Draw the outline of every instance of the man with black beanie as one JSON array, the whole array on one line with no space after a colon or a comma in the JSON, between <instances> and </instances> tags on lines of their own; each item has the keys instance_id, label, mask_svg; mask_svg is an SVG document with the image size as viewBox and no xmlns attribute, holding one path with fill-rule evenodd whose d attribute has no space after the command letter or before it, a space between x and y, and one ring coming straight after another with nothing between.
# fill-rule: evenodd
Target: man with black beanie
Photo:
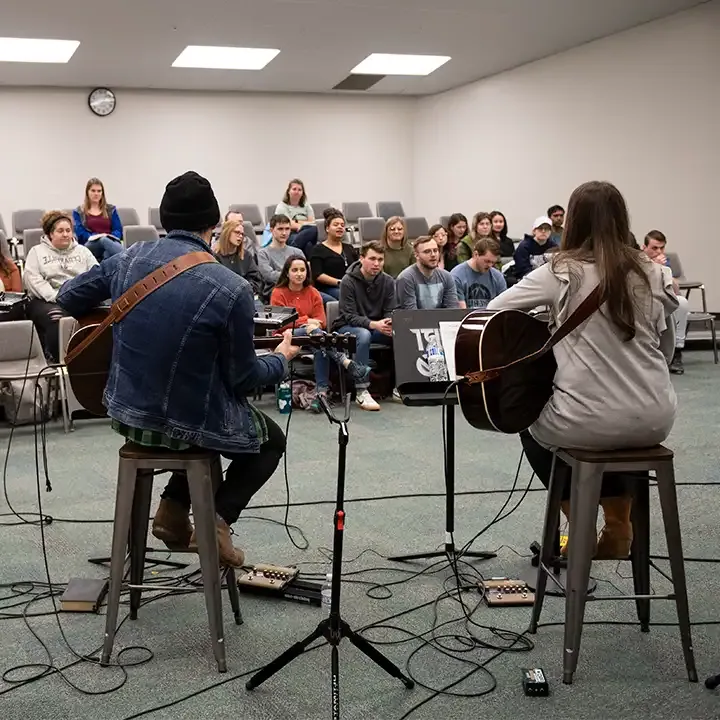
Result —
<instances>
[{"instance_id":1,"label":"man with black beanie","mask_svg":"<svg viewBox=\"0 0 720 720\"><path fill-rule=\"evenodd\" d=\"M113 359L103 399L114 430L135 443L178 450L200 447L218 451L231 461L216 497L217 529L221 563L237 567L244 564L244 555L231 541L230 528L253 496L273 474L285 450L285 437L279 426L249 403L245 396L259 387L278 383L287 373L288 363L297 353L287 332L273 354L257 357L253 346L254 310L253 292L247 281L219 263L213 262L194 266L151 293L113 327ZM197 251L210 252L211 234L221 215L210 183L196 172L187 172L168 183L160 207L160 218L168 236L156 242L140 242L63 285L56 301L75 318L85 315L109 298L114 302L138 281L178 257ZM185 549L195 546L190 515L190 495L185 472L175 472L164 490L151 531L171 549Z\"/></svg>"}]
</instances>

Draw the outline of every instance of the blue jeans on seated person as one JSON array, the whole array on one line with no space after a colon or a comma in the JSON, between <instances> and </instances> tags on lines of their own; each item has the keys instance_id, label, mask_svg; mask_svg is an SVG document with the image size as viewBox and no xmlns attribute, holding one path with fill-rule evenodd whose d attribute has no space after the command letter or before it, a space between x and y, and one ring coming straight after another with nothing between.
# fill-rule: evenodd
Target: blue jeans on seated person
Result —
<instances>
[{"instance_id":1,"label":"blue jeans on seated person","mask_svg":"<svg viewBox=\"0 0 720 720\"><path fill-rule=\"evenodd\" d=\"M386 335L376 330L369 330L363 327L349 326L343 326L337 332L342 334L347 333L356 336L356 344L355 361L361 365L368 365L370 347L371 343L375 343L392 346L392 337ZM363 383L356 383L356 390L363 390L369 388L369 382Z\"/></svg>"},{"instance_id":2,"label":"blue jeans on seated person","mask_svg":"<svg viewBox=\"0 0 720 720\"><path fill-rule=\"evenodd\" d=\"M323 300L323 304L326 306L327 302L339 300L340 289L339 285L337 286L330 286L319 283L314 286L320 293Z\"/></svg>"},{"instance_id":3,"label":"blue jeans on seated person","mask_svg":"<svg viewBox=\"0 0 720 720\"><path fill-rule=\"evenodd\" d=\"M316 224L310 224L301 226L300 230L291 232L287 244L302 250L308 259L313 248L317 243L318 239L318 230Z\"/></svg>"},{"instance_id":4,"label":"blue jeans on seated person","mask_svg":"<svg viewBox=\"0 0 720 720\"><path fill-rule=\"evenodd\" d=\"M327 390L329 386L329 377L330 359L323 349L316 349L313 354L314 370L316 386L318 391L323 390ZM301 327L293 330L293 335L300 337L307 337L308 333L306 327ZM316 329L310 334L323 334L324 330Z\"/></svg>"},{"instance_id":5,"label":"blue jeans on seated person","mask_svg":"<svg viewBox=\"0 0 720 720\"><path fill-rule=\"evenodd\" d=\"M87 242L86 246L98 260L100 262L114 255L123 252L124 248L120 241L104 236Z\"/></svg>"}]
</instances>

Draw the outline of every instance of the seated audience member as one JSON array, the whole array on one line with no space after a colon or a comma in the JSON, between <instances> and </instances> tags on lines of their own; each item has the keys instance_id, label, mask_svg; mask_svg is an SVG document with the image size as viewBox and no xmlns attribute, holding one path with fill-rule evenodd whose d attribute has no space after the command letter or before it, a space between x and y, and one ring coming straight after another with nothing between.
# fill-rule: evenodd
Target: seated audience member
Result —
<instances>
[{"instance_id":1,"label":"seated audience member","mask_svg":"<svg viewBox=\"0 0 720 720\"><path fill-rule=\"evenodd\" d=\"M598 285L603 288L602 307L553 349L557 364L552 395L537 421L519 435L527 458L541 482L548 487L552 465L560 472L569 473L568 465L553 456L554 448L574 448L591 451L604 451L651 447L666 440L676 416L677 399L667 370L667 359L671 356L673 328L665 321L678 306L670 280L659 268L628 245L629 221L625 200L615 186L604 182L586 182L572 193L560 251L548 262L489 303L489 310L517 309L528 310L541 305L550 305L554 326L565 321ZM600 501L606 520L597 547L596 559L626 558L632 545L630 478L627 473L604 472ZM569 518L570 485L566 483L562 511Z\"/></svg>"},{"instance_id":2,"label":"seated audience member","mask_svg":"<svg viewBox=\"0 0 720 720\"><path fill-rule=\"evenodd\" d=\"M270 305L286 307L294 307L298 313L298 318L292 327L294 336L303 336L322 332L326 327L326 316L322 299L319 292L311 285L309 262L303 257L290 257L286 262L281 272L278 282L271 295ZM329 385L329 360L334 360L340 367L348 370L357 383L366 381L370 373L370 367L360 365L343 354L335 350L315 349L313 356L317 394L327 397ZM309 409L314 412L321 412L319 401L315 400Z\"/></svg>"},{"instance_id":3,"label":"seated audience member","mask_svg":"<svg viewBox=\"0 0 720 720\"><path fill-rule=\"evenodd\" d=\"M507 289L506 281L503 275L495 266L499 258L500 248L496 240L492 238L484 238L475 243L472 257L467 261L453 268L451 275L456 285L458 300L461 308L484 308L491 301Z\"/></svg>"},{"instance_id":4,"label":"seated audience member","mask_svg":"<svg viewBox=\"0 0 720 720\"><path fill-rule=\"evenodd\" d=\"M88 248L78 244L74 238L72 223L69 217L60 211L49 211L42 217L42 227L44 234L39 244L31 248L26 258L23 276L24 285L30 299L27 306L27 317L33 321L49 362L57 362L59 357L58 321L67 314L56 302L59 290L66 281L77 276L98 264L97 259Z\"/></svg>"},{"instance_id":5,"label":"seated audience member","mask_svg":"<svg viewBox=\"0 0 720 720\"><path fill-rule=\"evenodd\" d=\"M312 249L317 244L318 234L313 208L308 202L303 182L296 178L289 182L282 201L276 206L275 215L284 215L290 218L291 232L288 242L289 245L299 248L308 258Z\"/></svg>"},{"instance_id":6,"label":"seated audience member","mask_svg":"<svg viewBox=\"0 0 720 720\"><path fill-rule=\"evenodd\" d=\"M449 250L448 235L446 228L440 224L435 224L429 228L428 236L435 240L439 251L439 259L438 268L449 270L452 269L446 267L447 254Z\"/></svg>"},{"instance_id":7,"label":"seated audience member","mask_svg":"<svg viewBox=\"0 0 720 720\"><path fill-rule=\"evenodd\" d=\"M492 225L492 236L499 243L500 255L501 258L512 258L515 248L513 241L508 236L508 230L506 218L500 210L495 210L490 213L490 218Z\"/></svg>"},{"instance_id":8,"label":"seated audience member","mask_svg":"<svg viewBox=\"0 0 720 720\"><path fill-rule=\"evenodd\" d=\"M346 227L344 216L340 211L334 208L329 208L324 211L325 228L327 236L324 242L315 246L312 250L310 260L313 281L325 302L339 299L341 281L349 266L357 260L357 251L348 243L343 242Z\"/></svg>"},{"instance_id":9,"label":"seated audience member","mask_svg":"<svg viewBox=\"0 0 720 720\"><path fill-rule=\"evenodd\" d=\"M388 219L383 230L380 241L385 249L385 256L384 271L395 279L406 268L410 266L414 260L413 249L407 237L407 227L404 218L396 216Z\"/></svg>"},{"instance_id":10,"label":"seated audience member","mask_svg":"<svg viewBox=\"0 0 720 720\"><path fill-rule=\"evenodd\" d=\"M513 255L514 263L513 271L516 278L520 279L547 261L546 254L551 250L558 247L557 242L551 239L551 222L547 216L540 216L534 222L532 235L525 234L524 238L518 245Z\"/></svg>"},{"instance_id":11,"label":"seated audience member","mask_svg":"<svg viewBox=\"0 0 720 720\"><path fill-rule=\"evenodd\" d=\"M682 357L686 336L690 310L688 300L681 293L677 282L673 277L672 282L674 292L678 303L678 307L673 314L675 325L675 350L669 366L670 372L674 374L684 374L684 368ZM652 261L666 268L665 272L672 278L672 272L665 251L667 241L665 235L657 230L652 230L645 236L643 251Z\"/></svg>"},{"instance_id":12,"label":"seated audience member","mask_svg":"<svg viewBox=\"0 0 720 720\"><path fill-rule=\"evenodd\" d=\"M257 257L259 269L265 285L263 292L263 298L267 297L279 279L282 268L289 257L305 257L300 249L288 245L287 240L290 234L290 219L284 215L273 215L269 223L272 235L270 244L258 250Z\"/></svg>"},{"instance_id":13,"label":"seated audience member","mask_svg":"<svg viewBox=\"0 0 720 720\"><path fill-rule=\"evenodd\" d=\"M398 308L407 310L422 309L455 308L459 307L457 294L454 280L449 272L438 267L440 254L435 240L427 236L422 236L414 241L413 245L416 262L401 272L396 281L396 295Z\"/></svg>"},{"instance_id":14,"label":"seated audience member","mask_svg":"<svg viewBox=\"0 0 720 720\"><path fill-rule=\"evenodd\" d=\"M262 297L264 281L252 253L246 247L243 220L229 220L224 222L216 244L216 253L219 261L238 275L245 278L250 284L255 298Z\"/></svg>"},{"instance_id":15,"label":"seated audience member","mask_svg":"<svg viewBox=\"0 0 720 720\"><path fill-rule=\"evenodd\" d=\"M559 246L562 238L564 220L565 218L565 211L563 207L559 205L554 205L548 208L547 215L551 221L552 225L550 238Z\"/></svg>"},{"instance_id":16,"label":"seated audience member","mask_svg":"<svg viewBox=\"0 0 720 720\"><path fill-rule=\"evenodd\" d=\"M257 254L258 244L254 235L250 237L244 233L244 241L243 241L246 252L250 252L255 260L257 261ZM244 231L244 217L241 212L233 211L229 211L224 215L223 224L232 221L239 221L243 226ZM222 226L215 231L211 250L216 251L217 247L217 243Z\"/></svg>"},{"instance_id":17,"label":"seated audience member","mask_svg":"<svg viewBox=\"0 0 720 720\"><path fill-rule=\"evenodd\" d=\"M74 230L78 243L87 247L100 262L106 258L123 251L122 241L123 233L122 225L115 206L106 203L104 187L101 181L96 178L91 178L86 185L84 203L73 211Z\"/></svg>"},{"instance_id":18,"label":"seated audience member","mask_svg":"<svg viewBox=\"0 0 720 720\"><path fill-rule=\"evenodd\" d=\"M2 287L0 290L8 292L22 292L22 279L18 268L14 261L9 257L0 252L0 277L2 280ZM7 321L11 321L24 319L25 315L25 308L23 302L13 305L11 310L4 312L0 311L0 322Z\"/></svg>"},{"instance_id":19,"label":"seated audience member","mask_svg":"<svg viewBox=\"0 0 720 720\"><path fill-rule=\"evenodd\" d=\"M360 259L349 267L340 285L339 315L331 330L343 333L350 333L357 338L356 361L361 366L368 366L370 346L372 342L392 345L392 326L391 313L396 308L395 291L395 281L383 269L385 250L381 243L373 241L363 245L360 254ZM369 381L356 383L356 402L363 410L378 411L380 407L368 390Z\"/></svg>"},{"instance_id":20,"label":"seated audience member","mask_svg":"<svg viewBox=\"0 0 720 720\"><path fill-rule=\"evenodd\" d=\"M445 253L445 269L449 271L460 262L457 255L459 243L467 236L469 225L466 217L461 213L455 213L448 219L447 236L448 234L447 246Z\"/></svg>"},{"instance_id":21,"label":"seated audience member","mask_svg":"<svg viewBox=\"0 0 720 720\"><path fill-rule=\"evenodd\" d=\"M472 255L475 241L493 236L492 223L489 213L483 212L479 212L474 216L472 227L470 234L464 237L458 246L457 257L459 263L467 261Z\"/></svg>"}]
</instances>

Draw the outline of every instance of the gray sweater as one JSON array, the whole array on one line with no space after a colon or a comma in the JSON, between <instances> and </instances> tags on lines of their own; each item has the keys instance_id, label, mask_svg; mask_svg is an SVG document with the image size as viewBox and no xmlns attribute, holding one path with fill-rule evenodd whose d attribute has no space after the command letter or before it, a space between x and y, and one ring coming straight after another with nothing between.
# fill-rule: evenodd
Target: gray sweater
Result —
<instances>
[{"instance_id":1,"label":"gray sweater","mask_svg":"<svg viewBox=\"0 0 720 720\"><path fill-rule=\"evenodd\" d=\"M300 258L304 258L304 254L300 249L287 245L283 247L276 247L271 244L258 250L257 255L258 264L261 275L266 282L274 286L278 279L283 266L288 258L296 256Z\"/></svg>"}]
</instances>

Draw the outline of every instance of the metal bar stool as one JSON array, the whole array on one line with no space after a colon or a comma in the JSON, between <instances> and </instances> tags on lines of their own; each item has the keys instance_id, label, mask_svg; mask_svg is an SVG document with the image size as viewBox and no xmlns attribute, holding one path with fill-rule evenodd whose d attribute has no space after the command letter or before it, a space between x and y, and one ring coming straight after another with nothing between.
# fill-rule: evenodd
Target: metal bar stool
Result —
<instances>
[{"instance_id":1,"label":"metal bar stool","mask_svg":"<svg viewBox=\"0 0 720 720\"><path fill-rule=\"evenodd\" d=\"M222 614L221 586L214 500L214 494L222 479L222 470L219 454L199 449L187 451L173 451L162 448L145 447L128 442L119 450L119 467L112 543L110 575L104 643L101 656L101 665L108 665L112 653L117 625L120 596L125 576L126 550L129 543L130 579L130 619L136 619L143 589L180 590L174 587L142 586L154 470L186 470L188 478L203 585L214 655L220 672L227 671ZM228 593L236 624L242 624L239 602L239 594L234 569L228 566L225 575Z\"/></svg>"},{"instance_id":2,"label":"metal bar stool","mask_svg":"<svg viewBox=\"0 0 720 720\"><path fill-rule=\"evenodd\" d=\"M555 456L571 467L571 487L567 582L565 590L566 602L563 666L563 682L570 685L577 667L586 601L634 599L642 631L649 632L650 599L673 599L676 603L683 652L689 680L697 683L697 675L692 644L686 584L673 464L673 452L662 445L651 448L601 452L559 449ZM631 555L635 595L603 597L588 595L587 588L596 542L596 526L603 474L607 472L646 472L655 471L665 530L674 592L667 595L650 595L649 518L649 477L638 477L635 482L632 521L634 537ZM568 473L555 471L555 459L548 493L535 599L530 626L530 633L536 633L543 604L548 576L553 579L551 566L558 529L561 502Z\"/></svg>"}]
</instances>

